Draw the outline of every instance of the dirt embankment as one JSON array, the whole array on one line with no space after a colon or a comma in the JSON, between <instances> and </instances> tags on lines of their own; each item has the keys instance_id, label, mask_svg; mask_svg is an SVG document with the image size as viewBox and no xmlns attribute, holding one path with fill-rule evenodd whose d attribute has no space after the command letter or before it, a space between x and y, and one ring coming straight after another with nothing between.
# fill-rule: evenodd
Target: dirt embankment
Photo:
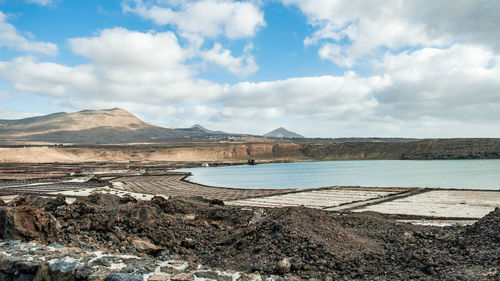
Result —
<instances>
[{"instance_id":1,"label":"dirt embankment","mask_svg":"<svg viewBox=\"0 0 500 281\"><path fill-rule=\"evenodd\" d=\"M309 142L293 143L289 142L275 143L240 143L236 144L216 143L187 144L174 147L147 145L106 146L82 146L8 147L0 148L0 163L13 163L88 162L99 161L106 162L129 161L175 161L198 162L245 162L251 159L258 161L302 161L347 160L382 159L392 160L405 159L473 159L500 158L500 139L431 139L422 141L400 142L361 142L339 143L317 143Z\"/></svg>"},{"instance_id":2,"label":"dirt embankment","mask_svg":"<svg viewBox=\"0 0 500 281\"><path fill-rule=\"evenodd\" d=\"M0 163L37 163L68 162L66 163L100 161L105 162L128 161L174 161L197 162L246 162L250 159L260 160L277 161L307 160L302 153L302 148L299 144L287 143L260 143L256 144L202 144L195 146L191 145L184 147L176 147L172 148L160 146L156 147L148 145L121 146L71 147L67 146L27 147L18 147L0 148Z\"/></svg>"},{"instance_id":3,"label":"dirt embankment","mask_svg":"<svg viewBox=\"0 0 500 281\"><path fill-rule=\"evenodd\" d=\"M277 274L295 280L307 280L314 277L323 280L498 280L500 239L498 232L500 209L494 211L471 227L425 227L399 223L375 213L349 214L337 214L303 207L274 209L230 207L217 200L210 201L201 199L177 198L167 200L157 196L150 202L139 202L132 198L101 194L78 199L74 204L66 205L62 199L42 199L34 197L20 197L8 205L0 208L0 218L4 221L13 223L0 225L0 239L9 239L38 240L45 243L56 242L65 245L160 258L170 254L192 262L215 268L237 270L243 272L259 272L264 275ZM49 218L45 223L53 222L46 228L37 227L40 222L30 216L31 212L16 216L28 208ZM38 236L23 235L37 230Z\"/></svg>"}]
</instances>

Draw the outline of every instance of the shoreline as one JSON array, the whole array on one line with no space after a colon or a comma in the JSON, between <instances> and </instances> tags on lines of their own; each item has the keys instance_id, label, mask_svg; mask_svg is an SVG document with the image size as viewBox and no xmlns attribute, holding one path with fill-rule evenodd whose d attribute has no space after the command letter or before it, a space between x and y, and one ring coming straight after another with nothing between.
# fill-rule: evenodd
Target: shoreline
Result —
<instances>
[{"instance_id":1,"label":"shoreline","mask_svg":"<svg viewBox=\"0 0 500 281\"><path fill-rule=\"evenodd\" d=\"M161 195L167 197L203 197L210 200L214 199L221 200L229 205L255 207L280 207L303 206L320 209L330 212L353 212L376 211L388 217L396 217L400 220L409 219L419 223L430 220L468 221L477 220L496 207L500 207L500 190L448 189L411 187L407 188L347 186L329 186L316 188L268 189L248 189L217 187L194 183L187 180L189 174L172 171L171 168L179 168L178 163L139 163L129 164L117 163L95 164L81 163L77 165L55 164L30 165L18 164L7 167L0 165L5 171L10 169L12 175L20 175L20 180L0 180L0 195L35 194L54 196L61 192L70 198L77 198L103 187L110 188L100 193L127 194L135 196L138 200L149 199L156 195ZM71 182L71 179L78 179L83 177L89 180L81 182ZM427 208L417 208L413 206L427 206ZM31 176L36 178L22 180Z\"/></svg>"}]
</instances>

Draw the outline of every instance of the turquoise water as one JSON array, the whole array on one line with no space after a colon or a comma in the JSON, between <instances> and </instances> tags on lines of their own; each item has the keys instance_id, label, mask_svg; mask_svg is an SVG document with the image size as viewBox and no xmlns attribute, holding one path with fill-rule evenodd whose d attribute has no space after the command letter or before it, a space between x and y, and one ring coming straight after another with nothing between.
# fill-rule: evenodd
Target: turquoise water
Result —
<instances>
[{"instance_id":1,"label":"turquoise water","mask_svg":"<svg viewBox=\"0 0 500 281\"><path fill-rule=\"evenodd\" d=\"M339 185L377 187L421 187L500 190L500 160L493 160L375 160L308 162L265 164L252 166L248 165L186 169L179 170L191 172L192 176L188 177L189 181L211 186L243 188L271 188L275 189L290 188L310 188Z\"/></svg>"}]
</instances>

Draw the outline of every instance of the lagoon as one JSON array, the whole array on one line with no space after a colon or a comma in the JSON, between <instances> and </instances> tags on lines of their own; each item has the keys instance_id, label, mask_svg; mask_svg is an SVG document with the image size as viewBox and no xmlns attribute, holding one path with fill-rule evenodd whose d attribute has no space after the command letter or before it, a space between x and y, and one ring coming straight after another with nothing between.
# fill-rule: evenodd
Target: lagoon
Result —
<instances>
[{"instance_id":1,"label":"lagoon","mask_svg":"<svg viewBox=\"0 0 500 281\"><path fill-rule=\"evenodd\" d=\"M368 160L276 163L268 164L197 168L178 170L193 173L186 180L197 183L212 186L255 189L264 188L280 189L287 188L313 188L331 186L399 187L417 187L495 190L500 190L500 159L492 159L490 160Z\"/></svg>"}]
</instances>

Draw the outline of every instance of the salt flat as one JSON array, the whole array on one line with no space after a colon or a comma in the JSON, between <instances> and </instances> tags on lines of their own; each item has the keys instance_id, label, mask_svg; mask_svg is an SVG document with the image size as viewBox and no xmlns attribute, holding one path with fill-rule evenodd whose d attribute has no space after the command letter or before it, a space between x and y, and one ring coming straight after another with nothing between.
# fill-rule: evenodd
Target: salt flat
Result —
<instances>
[{"instance_id":1,"label":"salt flat","mask_svg":"<svg viewBox=\"0 0 500 281\"><path fill-rule=\"evenodd\" d=\"M450 190L420 189L397 189L393 192L389 189L367 188L336 188L304 191L300 192L246 199L226 202L226 204L231 205L257 207L278 207L303 206L331 211L351 211L355 212L372 211L409 218L399 220L401 221L415 224L440 226L458 224L462 225L474 223L478 219L493 211L496 207L500 207L500 191Z\"/></svg>"},{"instance_id":2,"label":"salt flat","mask_svg":"<svg viewBox=\"0 0 500 281\"><path fill-rule=\"evenodd\" d=\"M364 207L353 211L374 211L382 213L411 215L437 217L448 217L473 218L477 219L482 217L496 208L500 206L500 192L496 191L479 191L457 190L434 190L403 198Z\"/></svg>"},{"instance_id":3,"label":"salt flat","mask_svg":"<svg viewBox=\"0 0 500 281\"><path fill-rule=\"evenodd\" d=\"M353 202L365 201L371 199L383 197L399 193L398 191L389 191L358 189L332 188L330 189L325 189L308 191L263 197L232 201L227 202L228 205L249 206L272 207L302 206L313 208L318 208L322 209L330 207L337 206Z\"/></svg>"}]
</instances>

